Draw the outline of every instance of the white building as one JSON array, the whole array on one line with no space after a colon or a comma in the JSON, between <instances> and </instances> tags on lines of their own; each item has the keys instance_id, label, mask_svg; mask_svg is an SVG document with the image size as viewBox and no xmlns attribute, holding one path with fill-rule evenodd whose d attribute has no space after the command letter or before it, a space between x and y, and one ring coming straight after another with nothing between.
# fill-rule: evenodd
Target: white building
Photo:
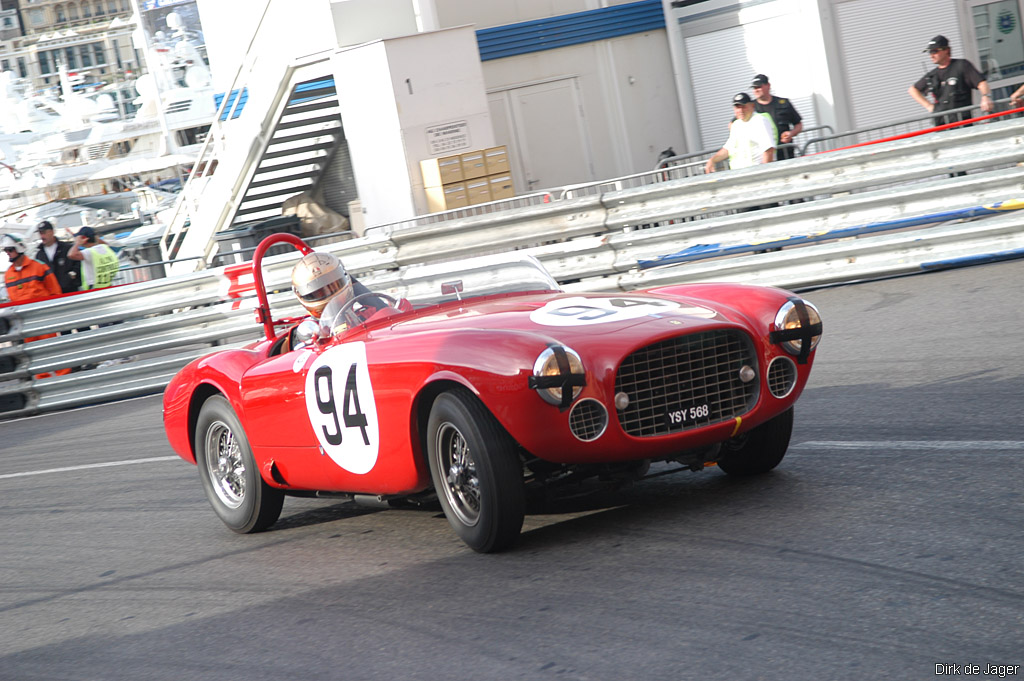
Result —
<instances>
[{"instance_id":1,"label":"white building","mask_svg":"<svg viewBox=\"0 0 1024 681\"><path fill-rule=\"evenodd\" d=\"M905 91L931 66L923 47L938 33L949 37L954 57L965 57L990 72L989 81L998 99L1024 79L1024 43L1021 26L1022 0L642 0L290 0L272 0L265 22L277 30L259 49L292 58L370 41L469 25L475 30L477 54L448 55L453 60L478 60L489 119L474 125L491 127L477 138L507 146L517 193L626 175L654 168L660 152L670 146L679 154L717 148L726 138L733 94L750 89L753 74L768 73L775 94L791 98L810 128L825 124L837 132L883 124L924 113ZM262 4L242 14L233 3L198 0L215 78L234 73L261 15ZM423 194L413 175L426 151L405 146L410 175L393 191ZM334 73L342 108L365 87L354 74ZM381 182L380 170L353 152L354 175ZM363 116L358 130L346 128L346 136L371 135L372 116ZM392 72L396 84L387 90L400 100L403 76ZM452 117L461 103L448 101L438 115ZM402 204L422 212L422 198ZM476 116L477 97L465 100ZM379 104L380 92L369 97Z\"/></svg>"}]
</instances>

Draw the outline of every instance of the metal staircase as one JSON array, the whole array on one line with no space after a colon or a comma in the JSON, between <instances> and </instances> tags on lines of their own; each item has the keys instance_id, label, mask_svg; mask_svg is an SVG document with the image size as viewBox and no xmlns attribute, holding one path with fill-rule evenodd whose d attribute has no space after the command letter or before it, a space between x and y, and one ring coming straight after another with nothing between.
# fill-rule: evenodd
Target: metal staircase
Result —
<instances>
[{"instance_id":1,"label":"metal staircase","mask_svg":"<svg viewBox=\"0 0 1024 681\"><path fill-rule=\"evenodd\" d=\"M168 261L168 274L180 274L205 268L217 250L217 232L250 224L281 215L281 204L289 197L316 188L340 149L346 149L329 53L309 56L287 65L261 62L249 51L226 95L221 99L216 116L160 243L163 260Z\"/></svg>"},{"instance_id":2,"label":"metal staircase","mask_svg":"<svg viewBox=\"0 0 1024 681\"><path fill-rule=\"evenodd\" d=\"M342 127L333 76L295 83L268 143L238 204L230 227L235 227L280 215L282 201L291 196L314 188L331 162L343 137Z\"/></svg>"}]
</instances>

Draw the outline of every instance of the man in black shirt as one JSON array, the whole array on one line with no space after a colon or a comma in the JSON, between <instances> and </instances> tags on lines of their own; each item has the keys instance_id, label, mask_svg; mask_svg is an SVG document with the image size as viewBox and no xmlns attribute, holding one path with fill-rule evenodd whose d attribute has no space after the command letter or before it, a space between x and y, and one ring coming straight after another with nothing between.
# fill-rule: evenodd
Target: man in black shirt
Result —
<instances>
[{"instance_id":1,"label":"man in black shirt","mask_svg":"<svg viewBox=\"0 0 1024 681\"><path fill-rule=\"evenodd\" d=\"M802 131L802 118L788 99L772 96L770 83L767 76L763 74L756 74L751 85L756 97L755 112L769 114L775 124L777 131L776 145L791 143L793 138ZM794 148L789 145L776 149L775 160L783 160L795 157Z\"/></svg>"},{"instance_id":2,"label":"man in black shirt","mask_svg":"<svg viewBox=\"0 0 1024 681\"><path fill-rule=\"evenodd\" d=\"M80 290L81 285L81 264L77 261L69 259L67 255L72 245L71 243L59 240L54 236L54 228L50 222L44 220L36 227L41 240L34 259L41 263L50 267L57 279L63 293L67 293Z\"/></svg>"},{"instance_id":3,"label":"man in black shirt","mask_svg":"<svg viewBox=\"0 0 1024 681\"><path fill-rule=\"evenodd\" d=\"M987 79L966 59L952 59L950 46L946 37L939 35L930 41L926 49L936 68L929 72L907 90L910 96L931 112L940 112L972 105L971 89L976 89L982 94L981 109L986 113L992 111L993 106ZM958 114L935 117L936 126L971 118L971 111L965 111ZM928 99L929 94L935 101Z\"/></svg>"}]
</instances>

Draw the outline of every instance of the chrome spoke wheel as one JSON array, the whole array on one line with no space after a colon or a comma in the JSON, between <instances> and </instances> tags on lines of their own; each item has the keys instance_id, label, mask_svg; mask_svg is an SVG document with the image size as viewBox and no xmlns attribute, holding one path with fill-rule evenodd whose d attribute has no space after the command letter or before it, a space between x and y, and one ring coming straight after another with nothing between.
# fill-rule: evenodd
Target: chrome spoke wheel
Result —
<instances>
[{"instance_id":1,"label":"chrome spoke wheel","mask_svg":"<svg viewBox=\"0 0 1024 681\"><path fill-rule=\"evenodd\" d=\"M450 506L461 522L467 526L475 526L479 520L481 504L480 484L475 461L465 438L457 428L449 422L444 422L437 431L435 449L438 459L438 470L445 472L444 494Z\"/></svg>"},{"instance_id":2,"label":"chrome spoke wheel","mask_svg":"<svg viewBox=\"0 0 1024 681\"><path fill-rule=\"evenodd\" d=\"M219 500L229 508L238 508L244 501L246 489L246 462L230 427L222 421L214 421L208 428L206 434L206 462L214 490Z\"/></svg>"}]
</instances>

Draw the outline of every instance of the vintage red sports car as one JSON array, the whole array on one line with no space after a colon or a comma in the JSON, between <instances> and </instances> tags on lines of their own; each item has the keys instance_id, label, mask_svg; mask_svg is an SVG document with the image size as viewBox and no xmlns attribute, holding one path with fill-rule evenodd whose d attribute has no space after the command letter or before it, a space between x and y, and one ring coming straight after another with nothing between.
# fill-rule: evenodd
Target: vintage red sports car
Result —
<instances>
[{"instance_id":1,"label":"vintage red sports car","mask_svg":"<svg viewBox=\"0 0 1024 681\"><path fill-rule=\"evenodd\" d=\"M252 262L265 338L244 348L220 350L188 364L170 383L164 395L164 425L174 451L198 466L203 487L217 514L234 532L265 530L278 519L285 495L340 494L390 500L436 496L453 528L471 548L485 553L511 546L522 528L528 489L550 489L591 476L610 478L642 475L650 461L675 461L695 471L714 464L732 476L763 473L777 466L787 450L793 423L793 406L807 382L821 331L820 315L810 303L782 289L728 284L679 285L621 294L564 293L535 259L517 255L476 266L408 301L391 299L367 320L358 314L363 294L341 306L330 302L318 321L310 319L280 331L270 312L260 264L269 246L289 242L304 254L312 251L297 237L278 233L262 241Z\"/></svg>"}]
</instances>

